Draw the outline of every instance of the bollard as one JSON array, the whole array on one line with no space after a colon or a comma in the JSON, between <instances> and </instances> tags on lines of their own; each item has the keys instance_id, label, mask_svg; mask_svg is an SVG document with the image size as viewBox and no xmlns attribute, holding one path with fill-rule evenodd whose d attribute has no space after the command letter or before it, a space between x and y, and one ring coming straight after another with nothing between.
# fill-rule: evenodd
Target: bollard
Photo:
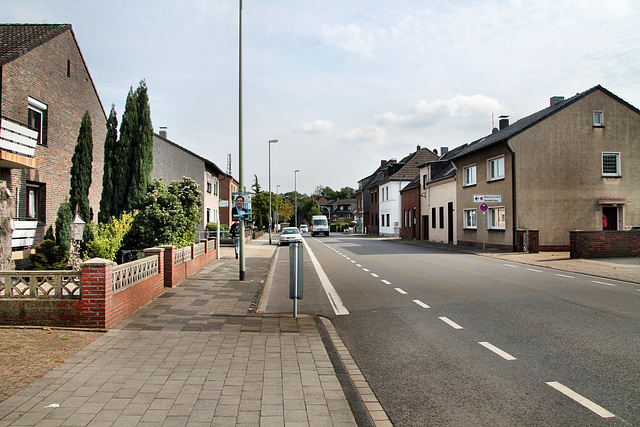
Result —
<instances>
[{"instance_id":1,"label":"bollard","mask_svg":"<svg viewBox=\"0 0 640 427\"><path fill-rule=\"evenodd\" d=\"M297 317L297 300L303 298L303 250L301 242L294 242L289 244L290 272L290 277L289 298L293 300L293 317Z\"/></svg>"}]
</instances>

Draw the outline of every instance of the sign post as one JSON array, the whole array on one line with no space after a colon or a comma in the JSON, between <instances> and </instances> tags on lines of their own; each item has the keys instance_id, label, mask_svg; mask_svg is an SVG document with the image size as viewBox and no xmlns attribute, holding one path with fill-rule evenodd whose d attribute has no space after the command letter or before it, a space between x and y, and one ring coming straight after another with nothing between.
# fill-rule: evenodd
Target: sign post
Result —
<instances>
[{"instance_id":1,"label":"sign post","mask_svg":"<svg viewBox=\"0 0 640 427\"><path fill-rule=\"evenodd\" d=\"M487 231L487 223L486 212L488 208L488 206L485 202L480 205L480 209L482 210L483 216L483 222L484 226L483 235L483 253L485 250L485 238Z\"/></svg>"}]
</instances>

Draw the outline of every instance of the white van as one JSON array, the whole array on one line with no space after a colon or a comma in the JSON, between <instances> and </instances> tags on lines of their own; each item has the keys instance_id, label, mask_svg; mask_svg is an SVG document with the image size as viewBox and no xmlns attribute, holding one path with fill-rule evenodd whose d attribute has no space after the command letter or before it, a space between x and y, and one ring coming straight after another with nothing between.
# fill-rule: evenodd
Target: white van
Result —
<instances>
[{"instance_id":1,"label":"white van","mask_svg":"<svg viewBox=\"0 0 640 427\"><path fill-rule=\"evenodd\" d=\"M315 236L319 234L324 234L325 236L329 236L329 225L326 216L322 215L313 215L312 218L312 236Z\"/></svg>"}]
</instances>

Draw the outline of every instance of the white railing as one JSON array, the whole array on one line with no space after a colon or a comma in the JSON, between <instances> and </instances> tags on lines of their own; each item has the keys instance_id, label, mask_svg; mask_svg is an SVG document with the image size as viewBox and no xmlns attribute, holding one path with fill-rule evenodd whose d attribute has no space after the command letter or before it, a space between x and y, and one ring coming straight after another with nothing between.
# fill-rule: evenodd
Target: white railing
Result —
<instances>
[{"instance_id":1,"label":"white railing","mask_svg":"<svg viewBox=\"0 0 640 427\"><path fill-rule=\"evenodd\" d=\"M34 157L38 139L38 132L18 123L9 120L4 117L0 119L0 149L28 157Z\"/></svg>"},{"instance_id":2,"label":"white railing","mask_svg":"<svg viewBox=\"0 0 640 427\"><path fill-rule=\"evenodd\" d=\"M196 258L204 254L205 254L205 242L201 242L201 243L195 245L194 248L194 252L193 257Z\"/></svg>"},{"instance_id":3,"label":"white railing","mask_svg":"<svg viewBox=\"0 0 640 427\"><path fill-rule=\"evenodd\" d=\"M14 230L12 234L12 248L29 247L33 247L38 222L35 220L14 220Z\"/></svg>"},{"instance_id":4,"label":"white railing","mask_svg":"<svg viewBox=\"0 0 640 427\"><path fill-rule=\"evenodd\" d=\"M81 273L69 270L57 270L53 271L0 271L0 298L43 298L64 299L68 298L75 299L81 297Z\"/></svg>"},{"instance_id":5,"label":"white railing","mask_svg":"<svg viewBox=\"0 0 640 427\"><path fill-rule=\"evenodd\" d=\"M112 288L114 293L117 292L141 282L159 273L159 256L151 256L142 259L114 267L112 271Z\"/></svg>"},{"instance_id":6,"label":"white railing","mask_svg":"<svg viewBox=\"0 0 640 427\"><path fill-rule=\"evenodd\" d=\"M179 249L178 248L175 252L174 259L174 265L179 265L184 263L192 259L192 254L191 247L189 246Z\"/></svg>"}]
</instances>

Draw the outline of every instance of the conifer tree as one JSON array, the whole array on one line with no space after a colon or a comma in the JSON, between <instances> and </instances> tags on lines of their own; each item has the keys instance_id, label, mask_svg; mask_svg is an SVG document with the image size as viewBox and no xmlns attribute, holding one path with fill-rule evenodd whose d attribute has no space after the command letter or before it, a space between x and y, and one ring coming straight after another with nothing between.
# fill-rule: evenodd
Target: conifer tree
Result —
<instances>
[{"instance_id":1,"label":"conifer tree","mask_svg":"<svg viewBox=\"0 0 640 427\"><path fill-rule=\"evenodd\" d=\"M113 166L111 170L113 181L113 191L111 216L119 217L125 208L126 200L131 179L131 170L130 166L131 162L131 146L135 137L135 130L137 126L137 104L135 101L133 88L131 87L126 100L125 109L120 126L120 135L114 148L112 162Z\"/></svg>"},{"instance_id":2,"label":"conifer tree","mask_svg":"<svg viewBox=\"0 0 640 427\"><path fill-rule=\"evenodd\" d=\"M153 166L153 129L151 119L147 86L143 79L134 93L134 98L136 105L136 115L137 121L133 133L134 137L131 141L129 158L131 167L131 179L124 207L125 211L131 211L137 208L142 199L146 196L148 188L151 182L151 173Z\"/></svg>"},{"instance_id":3,"label":"conifer tree","mask_svg":"<svg viewBox=\"0 0 640 427\"><path fill-rule=\"evenodd\" d=\"M77 141L72 159L69 200L71 211L76 213L86 222L91 222L92 212L89 203L89 189L91 185L92 177L92 155L93 147L92 128L90 114L86 111L82 119Z\"/></svg>"},{"instance_id":4,"label":"conifer tree","mask_svg":"<svg viewBox=\"0 0 640 427\"><path fill-rule=\"evenodd\" d=\"M104 166L102 190L98 219L99 223L108 223L113 215L113 209L114 205L113 201L115 180L119 178L114 174L115 162L115 153L117 145L117 127L118 123L116 113L115 106L113 104L108 118L106 124L107 129L104 147Z\"/></svg>"}]
</instances>

